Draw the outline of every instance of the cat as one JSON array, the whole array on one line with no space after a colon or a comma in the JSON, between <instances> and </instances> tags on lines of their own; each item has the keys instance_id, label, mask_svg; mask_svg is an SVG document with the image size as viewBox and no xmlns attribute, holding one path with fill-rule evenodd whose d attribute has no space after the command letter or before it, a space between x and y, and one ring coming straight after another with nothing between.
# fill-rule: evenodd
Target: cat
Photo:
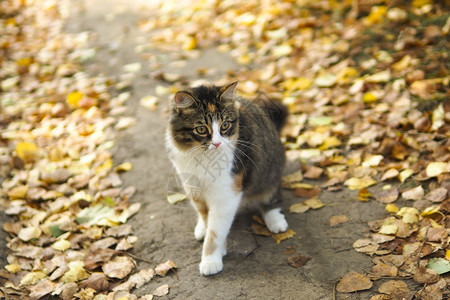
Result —
<instances>
[{"instance_id":1,"label":"cat","mask_svg":"<svg viewBox=\"0 0 450 300\"><path fill-rule=\"evenodd\" d=\"M196 240L204 240L201 261L199 268L202 275L208 276L222 271L223 267L222 257L226 254L226 239L239 206L258 207L269 230L274 233L285 232L289 226L279 206L281 198L280 190L282 173L285 161L285 153L279 137L279 133L287 118L287 109L279 102L262 96L252 102L235 95L236 82L223 86L203 85L182 91L176 93L170 107L169 123L166 134L166 143L168 155L183 183L184 188L198 214L198 220L194 232Z\"/></svg>"}]
</instances>

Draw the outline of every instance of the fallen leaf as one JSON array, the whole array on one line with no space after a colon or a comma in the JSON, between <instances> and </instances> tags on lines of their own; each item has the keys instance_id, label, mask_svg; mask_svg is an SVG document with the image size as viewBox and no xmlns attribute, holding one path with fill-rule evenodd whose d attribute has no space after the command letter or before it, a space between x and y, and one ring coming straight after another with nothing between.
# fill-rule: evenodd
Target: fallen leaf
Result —
<instances>
[{"instance_id":1,"label":"fallen leaf","mask_svg":"<svg viewBox=\"0 0 450 300\"><path fill-rule=\"evenodd\" d=\"M383 174L383 175L381 179L381 181L383 181L391 179L397 177L399 175L399 171L396 169L392 168L388 170Z\"/></svg>"},{"instance_id":2,"label":"fallen leaf","mask_svg":"<svg viewBox=\"0 0 450 300\"><path fill-rule=\"evenodd\" d=\"M175 193L173 194L167 195L167 200L170 204L174 204L185 200L187 199L187 196L184 194L179 193Z\"/></svg>"},{"instance_id":3,"label":"fallen leaf","mask_svg":"<svg viewBox=\"0 0 450 300\"><path fill-rule=\"evenodd\" d=\"M133 166L132 165L132 164L128 162L124 162L126 163L123 163L117 166L115 169L116 172L126 172L131 170Z\"/></svg>"},{"instance_id":4,"label":"fallen leaf","mask_svg":"<svg viewBox=\"0 0 450 300\"><path fill-rule=\"evenodd\" d=\"M338 283L336 287L336 291L343 293L351 293L357 291L370 289L371 288L373 284L371 280L366 276L362 274L352 271L343 277Z\"/></svg>"},{"instance_id":5,"label":"fallen leaf","mask_svg":"<svg viewBox=\"0 0 450 300\"><path fill-rule=\"evenodd\" d=\"M398 175L399 181L403 183L408 178L415 173L414 172L412 169L407 168L407 169L404 170L400 172L400 174Z\"/></svg>"},{"instance_id":6,"label":"fallen leaf","mask_svg":"<svg viewBox=\"0 0 450 300\"><path fill-rule=\"evenodd\" d=\"M176 264L173 261L169 260L164 263L158 265L155 269L156 274L160 276L166 276L166 275L168 271L173 270L177 268Z\"/></svg>"},{"instance_id":7,"label":"fallen leaf","mask_svg":"<svg viewBox=\"0 0 450 300\"><path fill-rule=\"evenodd\" d=\"M418 186L410 189L406 191L402 192L402 197L407 200L422 200L425 194L423 189L421 185Z\"/></svg>"},{"instance_id":8,"label":"fallen leaf","mask_svg":"<svg viewBox=\"0 0 450 300\"><path fill-rule=\"evenodd\" d=\"M311 258L312 257L300 254L296 254L289 256L287 259L288 264L296 268L298 268L304 266Z\"/></svg>"},{"instance_id":9,"label":"fallen leaf","mask_svg":"<svg viewBox=\"0 0 450 300\"><path fill-rule=\"evenodd\" d=\"M368 176L366 176L361 178L353 177L349 179L344 182L344 185L348 186L349 189L354 190L360 190L368 187L372 185L376 184L376 181L370 177Z\"/></svg>"},{"instance_id":10,"label":"fallen leaf","mask_svg":"<svg viewBox=\"0 0 450 300\"><path fill-rule=\"evenodd\" d=\"M435 177L445 172L448 167L448 163L444 162L432 162L428 164L426 168L426 175L429 177Z\"/></svg>"},{"instance_id":11,"label":"fallen leaf","mask_svg":"<svg viewBox=\"0 0 450 300\"><path fill-rule=\"evenodd\" d=\"M450 261L447 260L443 258L431 258L426 267L433 270L438 274L444 274L448 272L450 272Z\"/></svg>"},{"instance_id":12,"label":"fallen leaf","mask_svg":"<svg viewBox=\"0 0 450 300\"><path fill-rule=\"evenodd\" d=\"M367 239L359 239L353 243L353 247L357 252L364 253L369 255L373 255L378 249L379 247L374 241Z\"/></svg>"},{"instance_id":13,"label":"fallen leaf","mask_svg":"<svg viewBox=\"0 0 450 300\"><path fill-rule=\"evenodd\" d=\"M89 275L84 268L84 263L81 261L70 261L68 264L69 270L62 276L61 281L65 283L76 282L85 279L89 277Z\"/></svg>"},{"instance_id":14,"label":"fallen leaf","mask_svg":"<svg viewBox=\"0 0 450 300\"><path fill-rule=\"evenodd\" d=\"M321 189L318 187L308 188L306 188L296 187L293 192L294 196L298 197L311 198L319 196L321 192Z\"/></svg>"},{"instance_id":15,"label":"fallen leaf","mask_svg":"<svg viewBox=\"0 0 450 300\"><path fill-rule=\"evenodd\" d=\"M440 278L439 274L435 271L434 270L422 267L419 267L415 273L413 278L415 282L421 283L425 283L429 284L433 283L438 282Z\"/></svg>"},{"instance_id":16,"label":"fallen leaf","mask_svg":"<svg viewBox=\"0 0 450 300\"><path fill-rule=\"evenodd\" d=\"M289 229L285 232L277 234L273 234L272 236L273 238L276 242L278 244L282 241L290 238L294 236L295 236L296 233L291 229Z\"/></svg>"},{"instance_id":17,"label":"fallen leaf","mask_svg":"<svg viewBox=\"0 0 450 300\"><path fill-rule=\"evenodd\" d=\"M322 174L324 170L321 168L320 168L313 166L309 166L307 169L307 170L304 175L305 178L314 179L318 179Z\"/></svg>"},{"instance_id":18,"label":"fallen leaf","mask_svg":"<svg viewBox=\"0 0 450 300\"><path fill-rule=\"evenodd\" d=\"M122 279L126 277L132 270L134 266L134 264L132 260L127 256L116 256L111 260L103 265L102 269L106 276L110 277L111 278L117 278Z\"/></svg>"},{"instance_id":19,"label":"fallen leaf","mask_svg":"<svg viewBox=\"0 0 450 300\"><path fill-rule=\"evenodd\" d=\"M375 194L374 196L377 201L384 203L391 203L396 201L398 197L399 192L397 188L393 187L387 190L383 190Z\"/></svg>"},{"instance_id":20,"label":"fallen leaf","mask_svg":"<svg viewBox=\"0 0 450 300\"><path fill-rule=\"evenodd\" d=\"M22 240L26 242L32 240L32 239L36 239L40 237L42 233L41 229L37 227L33 226L29 226L21 229L18 234L18 237Z\"/></svg>"},{"instance_id":21,"label":"fallen leaf","mask_svg":"<svg viewBox=\"0 0 450 300\"><path fill-rule=\"evenodd\" d=\"M382 277L393 277L397 276L397 267L380 262L373 266L370 274L372 278L375 277L381 278ZM379 290L382 294L383 292Z\"/></svg>"},{"instance_id":22,"label":"fallen leaf","mask_svg":"<svg viewBox=\"0 0 450 300\"><path fill-rule=\"evenodd\" d=\"M315 198L312 198L302 202L313 209L318 209L323 207L324 205L319 199Z\"/></svg>"},{"instance_id":23,"label":"fallen leaf","mask_svg":"<svg viewBox=\"0 0 450 300\"><path fill-rule=\"evenodd\" d=\"M30 286L30 292L29 297L32 299L39 299L49 294L54 291L58 284L46 279L42 279L36 284L32 286Z\"/></svg>"},{"instance_id":24,"label":"fallen leaf","mask_svg":"<svg viewBox=\"0 0 450 300\"><path fill-rule=\"evenodd\" d=\"M296 203L291 205L289 209L290 212L293 213L303 213L309 210L310 208L311 207L307 205L303 202L301 203Z\"/></svg>"},{"instance_id":25,"label":"fallen leaf","mask_svg":"<svg viewBox=\"0 0 450 300\"><path fill-rule=\"evenodd\" d=\"M388 295L394 299L406 299L410 293L410 292L406 283L400 280L389 280L389 281L382 283L378 289L379 292L383 294L387 294Z\"/></svg>"},{"instance_id":26,"label":"fallen leaf","mask_svg":"<svg viewBox=\"0 0 450 300\"><path fill-rule=\"evenodd\" d=\"M349 221L348 217L345 215L337 215L335 216L331 216L329 220L331 228L332 227L334 227L338 225Z\"/></svg>"},{"instance_id":27,"label":"fallen leaf","mask_svg":"<svg viewBox=\"0 0 450 300\"><path fill-rule=\"evenodd\" d=\"M168 284L164 284L155 289L152 294L155 296L160 297L167 295L169 292L169 288Z\"/></svg>"},{"instance_id":28,"label":"fallen leaf","mask_svg":"<svg viewBox=\"0 0 450 300\"><path fill-rule=\"evenodd\" d=\"M108 278L106 277L104 273L98 272L94 272L86 279L79 283L80 288L84 289L89 288L99 292L108 290L109 286Z\"/></svg>"},{"instance_id":29,"label":"fallen leaf","mask_svg":"<svg viewBox=\"0 0 450 300\"><path fill-rule=\"evenodd\" d=\"M23 276L21 280L20 281L20 285L35 285L40 280L48 276L42 271L33 271L35 272L30 272Z\"/></svg>"},{"instance_id":30,"label":"fallen leaf","mask_svg":"<svg viewBox=\"0 0 450 300\"><path fill-rule=\"evenodd\" d=\"M425 199L436 203L441 202L447 198L448 191L446 188L442 187L441 187L439 188L438 188L429 192L425 197Z\"/></svg>"},{"instance_id":31,"label":"fallen leaf","mask_svg":"<svg viewBox=\"0 0 450 300\"><path fill-rule=\"evenodd\" d=\"M111 260L111 259L114 255L118 254L118 252L114 250L108 248L104 249L96 248L98 249L93 249L91 250L86 254L84 258L84 262L86 269L91 270L93 270L100 266L104 265L106 263Z\"/></svg>"},{"instance_id":32,"label":"fallen leaf","mask_svg":"<svg viewBox=\"0 0 450 300\"><path fill-rule=\"evenodd\" d=\"M400 210L399 209L395 204L386 204L385 209L387 211L390 213L396 213Z\"/></svg>"},{"instance_id":33,"label":"fallen leaf","mask_svg":"<svg viewBox=\"0 0 450 300\"><path fill-rule=\"evenodd\" d=\"M72 244L68 241L64 239L60 239L53 243L52 248L59 251L65 251L69 249L70 249L71 245Z\"/></svg>"},{"instance_id":34,"label":"fallen leaf","mask_svg":"<svg viewBox=\"0 0 450 300\"><path fill-rule=\"evenodd\" d=\"M364 202L370 201L369 200L370 198L372 194L371 194L367 188L365 188L360 190L359 189L358 196L358 200Z\"/></svg>"}]
</instances>

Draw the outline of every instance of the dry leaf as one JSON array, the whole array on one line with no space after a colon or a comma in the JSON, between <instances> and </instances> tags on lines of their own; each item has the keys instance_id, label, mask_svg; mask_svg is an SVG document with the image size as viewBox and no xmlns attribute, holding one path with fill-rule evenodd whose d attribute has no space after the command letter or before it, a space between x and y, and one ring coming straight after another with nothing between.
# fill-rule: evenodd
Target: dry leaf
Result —
<instances>
[{"instance_id":1,"label":"dry leaf","mask_svg":"<svg viewBox=\"0 0 450 300\"><path fill-rule=\"evenodd\" d=\"M423 189L421 185L418 186L410 189L406 191L402 192L402 197L407 200L422 200L425 194Z\"/></svg>"},{"instance_id":2,"label":"dry leaf","mask_svg":"<svg viewBox=\"0 0 450 300\"><path fill-rule=\"evenodd\" d=\"M288 239L294 236L295 236L296 233L291 229L289 229L285 232L277 234L273 234L272 236L273 238L276 242L278 244L282 241L286 239Z\"/></svg>"},{"instance_id":3,"label":"dry leaf","mask_svg":"<svg viewBox=\"0 0 450 300\"><path fill-rule=\"evenodd\" d=\"M177 268L176 264L172 261L169 260L164 263L158 265L155 269L156 274L160 276L166 276L167 272L171 270L173 270Z\"/></svg>"},{"instance_id":4,"label":"dry leaf","mask_svg":"<svg viewBox=\"0 0 450 300\"><path fill-rule=\"evenodd\" d=\"M160 297L167 295L169 292L169 288L168 284L163 284L165 285L160 286L156 289L154 290L152 294L155 296Z\"/></svg>"},{"instance_id":5,"label":"dry leaf","mask_svg":"<svg viewBox=\"0 0 450 300\"><path fill-rule=\"evenodd\" d=\"M384 203L391 203L397 200L399 192L397 188L393 187L387 190L383 190L375 194L374 196L376 200L381 202Z\"/></svg>"},{"instance_id":6,"label":"dry leaf","mask_svg":"<svg viewBox=\"0 0 450 300\"><path fill-rule=\"evenodd\" d=\"M371 288L373 284L371 280L366 276L362 274L352 271L343 277L338 283L336 287L336 291L343 293L349 293L361 290L366 290Z\"/></svg>"},{"instance_id":7,"label":"dry leaf","mask_svg":"<svg viewBox=\"0 0 450 300\"><path fill-rule=\"evenodd\" d=\"M390 280L381 284L378 290L380 293L389 295L393 298L398 299L404 299L408 296L410 292L406 283L402 281L398 280ZM397 275L392 275L395 276Z\"/></svg>"},{"instance_id":8,"label":"dry leaf","mask_svg":"<svg viewBox=\"0 0 450 300\"><path fill-rule=\"evenodd\" d=\"M349 179L344 182L344 185L347 185L349 189L354 190L360 190L368 187L372 185L376 184L376 181L370 177L368 176L366 176L361 178L353 177Z\"/></svg>"},{"instance_id":9,"label":"dry leaf","mask_svg":"<svg viewBox=\"0 0 450 300\"><path fill-rule=\"evenodd\" d=\"M308 188L306 188L296 187L293 192L294 196L298 197L311 198L319 196L321 192L321 189L318 187Z\"/></svg>"},{"instance_id":10,"label":"dry leaf","mask_svg":"<svg viewBox=\"0 0 450 300\"><path fill-rule=\"evenodd\" d=\"M331 216L329 220L331 228L332 227L334 227L338 225L349 221L348 217L345 215L337 215L335 216Z\"/></svg>"},{"instance_id":11,"label":"dry leaf","mask_svg":"<svg viewBox=\"0 0 450 300\"><path fill-rule=\"evenodd\" d=\"M425 197L425 199L426 199L433 202L441 202L447 198L448 191L446 188L442 187L438 188L429 192Z\"/></svg>"},{"instance_id":12,"label":"dry leaf","mask_svg":"<svg viewBox=\"0 0 450 300\"><path fill-rule=\"evenodd\" d=\"M116 256L111 260L103 265L102 269L105 274L106 275L111 278L117 278L121 279L126 277L132 270L134 266L134 264L132 260L127 256Z\"/></svg>"},{"instance_id":13,"label":"dry leaf","mask_svg":"<svg viewBox=\"0 0 450 300\"><path fill-rule=\"evenodd\" d=\"M371 194L367 188L365 188L360 190L359 189L358 196L358 200L364 202L370 201L369 200L370 198L372 194Z\"/></svg>"},{"instance_id":14,"label":"dry leaf","mask_svg":"<svg viewBox=\"0 0 450 300\"><path fill-rule=\"evenodd\" d=\"M309 210L310 208L311 207L307 205L303 202L301 203L296 203L291 205L289 209L290 212L293 213L303 213Z\"/></svg>"},{"instance_id":15,"label":"dry leaf","mask_svg":"<svg viewBox=\"0 0 450 300\"><path fill-rule=\"evenodd\" d=\"M170 204L174 204L185 200L187 199L187 196L184 194L179 193L175 193L173 194L167 195L167 200Z\"/></svg>"},{"instance_id":16,"label":"dry leaf","mask_svg":"<svg viewBox=\"0 0 450 300\"><path fill-rule=\"evenodd\" d=\"M302 202L308 206L313 209L318 209L323 207L324 205L319 199L315 198L312 198Z\"/></svg>"},{"instance_id":17,"label":"dry leaf","mask_svg":"<svg viewBox=\"0 0 450 300\"><path fill-rule=\"evenodd\" d=\"M311 258L311 257L304 255L299 254L296 254L289 256L287 260L289 265L294 266L292 267L298 268L304 266Z\"/></svg>"},{"instance_id":18,"label":"dry leaf","mask_svg":"<svg viewBox=\"0 0 450 300\"><path fill-rule=\"evenodd\" d=\"M448 163L444 162L430 162L426 168L426 175L429 177L435 177L445 172L447 172L446 171L448 167Z\"/></svg>"}]
</instances>

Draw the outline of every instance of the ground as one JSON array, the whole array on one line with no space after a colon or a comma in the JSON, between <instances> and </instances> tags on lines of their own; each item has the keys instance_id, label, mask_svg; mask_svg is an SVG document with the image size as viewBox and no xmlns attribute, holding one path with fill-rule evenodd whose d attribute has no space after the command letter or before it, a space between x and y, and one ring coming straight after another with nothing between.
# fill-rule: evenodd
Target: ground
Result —
<instances>
[{"instance_id":1,"label":"ground","mask_svg":"<svg viewBox=\"0 0 450 300\"><path fill-rule=\"evenodd\" d=\"M162 284L168 284L171 291L162 299L369 299L384 281L378 279L371 290L346 294L337 293L336 286L338 281L352 270L367 275L373 266L371 257L355 251L353 245L356 240L367 237L370 231L367 222L388 217L384 203L376 201L358 201L358 190L343 189L335 192L323 189L320 199L324 205L321 209L311 209L305 213L296 214L288 212L291 205L307 199L293 196L292 190L284 189L282 193L283 201L282 207L290 228L295 232L294 236L277 244L273 238L252 234L252 219L256 212L243 212L237 216L228 238L228 253L224 258L224 270L217 275L206 277L200 275L198 268L201 256L202 244L194 238L195 212L186 200L172 205L167 200L168 193L181 191L176 182L176 174L165 152L165 131L168 120L168 106L171 99L166 95L160 96L158 105L152 110L142 106L139 101L145 96L158 94L158 87L170 85L162 80L161 74L179 74L190 83L200 79L213 83L222 78L225 73L241 73L242 67L226 52L219 52L213 47L198 50L198 55L188 58L185 65L180 65L171 53L160 49L146 49L145 56L140 50L151 37L151 33L139 30L138 25L141 20L153 18L155 3L142 0L67 0L70 16L64 30L71 33L90 32L90 47L97 50L95 56L83 65L84 70L92 76L100 74L119 82L123 80L124 66L132 64L141 67L134 71L135 75L130 86L121 91L112 90L113 95L128 91L132 96L127 100L125 115L136 118L136 124L120 131L114 142L113 159L115 166L128 161L133 165L131 170L122 174L123 186L135 186L137 191L131 200L141 204L140 211L129 220L138 239L130 253L135 257L139 269L149 268L171 259L178 267L166 277L157 277L132 293L141 296L151 293ZM6 235L4 231L0 231L0 268L6 265ZM311 258L304 266L292 266L287 262L294 254ZM300 169L300 160L288 160L284 173L289 174ZM346 215L349 221L335 226L330 226L330 216ZM410 280L408 284L411 291L418 291L421 287ZM303 181L319 186L324 182L319 180ZM0 222L7 222L8 218L1 211ZM189 5L189 1L180 1L180 5ZM400 204L405 205L407 200L399 200ZM215 71L203 73L199 69ZM160 66L154 70L155 62Z\"/></svg>"},{"instance_id":2,"label":"ground","mask_svg":"<svg viewBox=\"0 0 450 300\"><path fill-rule=\"evenodd\" d=\"M166 200L167 191L172 187L174 171L165 153L164 133L167 122L167 103L162 102L157 111L144 110L139 104L139 99L153 92L159 82L150 76L152 70L146 68L146 63L135 50L140 34L136 27L137 22L152 12L145 10L139 11L139 4L132 1L87 1L82 5L74 3L72 17L66 29L73 32L90 31L98 35L93 46L98 49L95 60L87 66L90 73L102 73L116 79L122 71L122 65L139 62L144 66L134 81L131 90L132 96L128 103L128 114L137 117L137 124L121 134L114 152L114 159L117 163L128 161L134 165L133 170L123 175L124 186L133 185L138 189L133 201L142 202L141 211L130 221L139 239L132 252L139 258L157 263L170 259L178 265L177 275L152 281L135 294L147 294L163 283L168 283L170 287L169 299L207 299L213 295L217 299L331 299L336 281L351 270L362 272L369 270L372 265L370 257L353 251L352 243L368 231L367 222L385 216L383 204L375 202L362 203L356 200L357 192L347 191L322 193L321 198L326 207L303 214L291 214L287 212L290 205L299 201L288 191L283 191L283 205L290 228L296 232L296 236L277 245L271 238L250 234L252 212L238 216L228 238L228 254L224 259L224 271L216 276L204 277L200 275L198 269L201 253L201 243L196 241L193 234L196 219L194 211L187 202L171 205ZM217 75L206 77L211 83L226 71L239 69L230 56L207 49L181 69L171 69L165 60L163 64L165 72L179 72L191 81L198 75L193 71L201 67L214 68ZM306 265L300 268L295 268L287 264L289 249L312 258ZM338 227L330 228L329 219L332 215L348 215L350 221ZM366 299L369 293L352 294L345 299ZM298 165L289 161L286 173L298 169ZM139 266L146 267L146 262L141 261Z\"/></svg>"}]
</instances>

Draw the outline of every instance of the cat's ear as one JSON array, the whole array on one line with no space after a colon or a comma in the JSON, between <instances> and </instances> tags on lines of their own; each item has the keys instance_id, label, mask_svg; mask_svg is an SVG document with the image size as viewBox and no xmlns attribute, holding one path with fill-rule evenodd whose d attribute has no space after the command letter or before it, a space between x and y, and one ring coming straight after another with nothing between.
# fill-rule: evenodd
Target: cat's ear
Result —
<instances>
[{"instance_id":1,"label":"cat's ear","mask_svg":"<svg viewBox=\"0 0 450 300\"><path fill-rule=\"evenodd\" d=\"M174 104L175 108L180 109L188 107L194 104L195 102L195 101L192 96L185 92L177 92L174 97Z\"/></svg>"},{"instance_id":2,"label":"cat's ear","mask_svg":"<svg viewBox=\"0 0 450 300\"><path fill-rule=\"evenodd\" d=\"M223 100L233 100L234 94L235 89L238 83L237 81L225 86L224 85L221 89L220 87L220 98Z\"/></svg>"}]
</instances>

